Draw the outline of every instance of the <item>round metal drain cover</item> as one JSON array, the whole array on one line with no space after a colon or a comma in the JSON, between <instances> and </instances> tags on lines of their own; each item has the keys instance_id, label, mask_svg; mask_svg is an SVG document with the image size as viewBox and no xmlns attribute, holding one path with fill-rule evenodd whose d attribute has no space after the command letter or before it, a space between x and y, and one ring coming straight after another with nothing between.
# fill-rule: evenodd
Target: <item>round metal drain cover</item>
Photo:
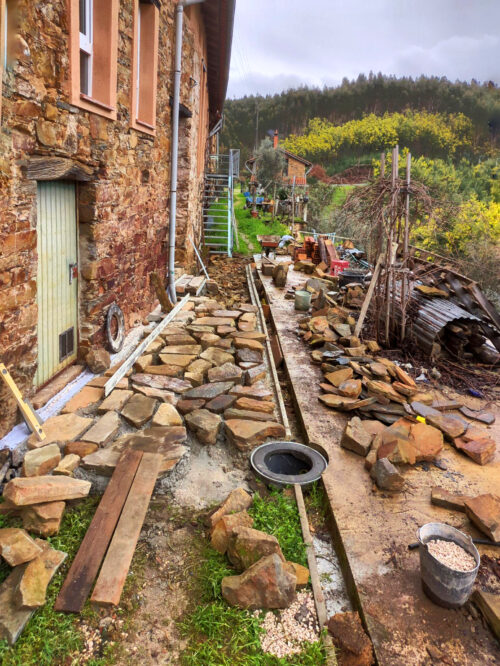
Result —
<instances>
[{"instance_id":1,"label":"round metal drain cover","mask_svg":"<svg viewBox=\"0 0 500 666\"><path fill-rule=\"evenodd\" d=\"M280 488L297 483L302 486L307 486L319 480L328 463L318 451L299 443L286 441L274 441L262 445L253 450L250 459L251 466L258 477L267 484Z\"/></svg>"}]
</instances>

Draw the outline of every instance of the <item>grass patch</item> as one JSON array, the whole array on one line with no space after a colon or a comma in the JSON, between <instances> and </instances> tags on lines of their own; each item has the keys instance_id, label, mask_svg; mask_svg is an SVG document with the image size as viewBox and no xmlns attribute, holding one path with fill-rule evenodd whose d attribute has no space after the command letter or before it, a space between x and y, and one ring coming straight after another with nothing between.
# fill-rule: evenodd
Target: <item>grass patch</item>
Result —
<instances>
[{"instance_id":1,"label":"grass patch","mask_svg":"<svg viewBox=\"0 0 500 666\"><path fill-rule=\"evenodd\" d=\"M269 497L262 499L258 494L254 495L253 503L248 512L254 519L254 528L275 536L279 543L286 559L307 567L306 548L303 541L298 510L294 497L277 490L272 490Z\"/></svg>"},{"instance_id":2,"label":"grass patch","mask_svg":"<svg viewBox=\"0 0 500 666\"><path fill-rule=\"evenodd\" d=\"M201 604L188 611L180 625L181 633L189 642L181 657L181 665L186 666L322 666L325 662L324 650L320 642L309 645L301 654L282 659L263 653L260 646L261 620L250 612L229 606L221 597L221 582L224 577L237 574L225 557L206 545L202 552L192 596L200 598ZM305 563L305 547L302 541L299 516L294 499L274 490L268 498L262 500L257 494L249 511L254 518L254 527L275 535L279 541L285 557L299 563Z\"/></svg>"},{"instance_id":3,"label":"grass patch","mask_svg":"<svg viewBox=\"0 0 500 666\"><path fill-rule=\"evenodd\" d=\"M255 252L260 252L261 247L256 235L277 235L281 236L289 233L289 227L276 219L273 221L270 214L266 214L260 213L261 218L253 218L249 209L245 208L245 198L243 194L235 192L234 198L235 214L238 226L238 252L249 255ZM249 246L253 244L253 250Z\"/></svg>"}]
</instances>

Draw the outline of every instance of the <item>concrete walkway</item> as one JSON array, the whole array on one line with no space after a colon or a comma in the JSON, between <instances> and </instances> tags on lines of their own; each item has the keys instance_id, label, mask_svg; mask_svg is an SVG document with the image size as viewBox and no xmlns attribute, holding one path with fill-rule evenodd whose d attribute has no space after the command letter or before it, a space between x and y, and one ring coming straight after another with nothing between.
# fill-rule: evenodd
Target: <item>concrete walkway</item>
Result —
<instances>
[{"instance_id":1,"label":"concrete walkway","mask_svg":"<svg viewBox=\"0 0 500 666\"><path fill-rule=\"evenodd\" d=\"M437 649L447 659L445 663L463 666L484 666L498 663L498 644L480 618L472 618L467 604L460 610L448 610L434 605L421 590L418 551L407 551L408 544L415 541L416 528L427 522L445 522L475 536L480 536L464 514L449 511L430 504L431 487L436 485L465 494L497 493L500 474L500 450L494 461L482 468L446 444L440 458L448 470L442 470L430 465L427 471L418 466L405 470L406 491L398 496L385 495L374 487L363 465L363 458L341 448L339 442L346 420L344 414L329 410L318 401L321 372L320 367L311 364L309 351L297 335L297 319L301 314L294 311L294 300L284 300L285 290L275 288L270 277L263 277L259 271L283 353L292 391L307 442L325 451L329 458L329 466L323 478L335 522L334 538L353 601L360 611L372 639L379 664L395 666L432 664L429 650ZM288 286L304 284L306 276L291 269L288 274ZM479 551L498 557L498 549L479 546Z\"/></svg>"}]
</instances>

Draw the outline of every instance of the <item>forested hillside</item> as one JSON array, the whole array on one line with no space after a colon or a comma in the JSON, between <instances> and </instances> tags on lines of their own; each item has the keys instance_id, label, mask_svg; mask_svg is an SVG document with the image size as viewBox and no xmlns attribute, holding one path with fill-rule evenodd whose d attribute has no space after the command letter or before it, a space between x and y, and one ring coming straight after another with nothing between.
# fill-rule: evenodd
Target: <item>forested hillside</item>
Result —
<instances>
[{"instance_id":1,"label":"forested hillside","mask_svg":"<svg viewBox=\"0 0 500 666\"><path fill-rule=\"evenodd\" d=\"M245 157L254 149L256 133L256 120L258 111L259 140L263 138L268 130L278 128L281 137L302 134L312 119L316 118L338 125L372 114L382 116L387 113L402 113L408 110L441 114L462 114L470 120L471 140L475 146L488 144L496 147L500 146L500 87L490 84L451 82L444 78L422 76L415 80L405 77L400 78L371 74L367 77L361 74L355 81L344 80L339 87L319 89L305 87L270 96L250 96L225 102L225 125L222 137L224 147L241 148Z\"/></svg>"}]
</instances>

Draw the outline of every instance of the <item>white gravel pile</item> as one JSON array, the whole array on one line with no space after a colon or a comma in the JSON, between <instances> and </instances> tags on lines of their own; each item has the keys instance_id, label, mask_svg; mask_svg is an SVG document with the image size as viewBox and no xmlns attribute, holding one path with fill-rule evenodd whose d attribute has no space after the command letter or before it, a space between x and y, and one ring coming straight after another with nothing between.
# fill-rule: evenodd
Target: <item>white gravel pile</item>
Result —
<instances>
[{"instance_id":1,"label":"white gravel pile","mask_svg":"<svg viewBox=\"0 0 500 666\"><path fill-rule=\"evenodd\" d=\"M430 554L443 564L457 571L465 572L470 571L475 568L476 564L475 558L457 544L453 542L439 539L434 539L426 543Z\"/></svg>"},{"instance_id":2,"label":"white gravel pile","mask_svg":"<svg viewBox=\"0 0 500 666\"><path fill-rule=\"evenodd\" d=\"M297 594L296 600L286 609L276 614L272 612L265 613L262 625L264 631L260 637L262 650L275 656L281 658L300 653L304 648L304 642L313 643L319 640L319 630L312 592L302 592ZM258 617L264 612L257 610L253 614Z\"/></svg>"}]
</instances>

